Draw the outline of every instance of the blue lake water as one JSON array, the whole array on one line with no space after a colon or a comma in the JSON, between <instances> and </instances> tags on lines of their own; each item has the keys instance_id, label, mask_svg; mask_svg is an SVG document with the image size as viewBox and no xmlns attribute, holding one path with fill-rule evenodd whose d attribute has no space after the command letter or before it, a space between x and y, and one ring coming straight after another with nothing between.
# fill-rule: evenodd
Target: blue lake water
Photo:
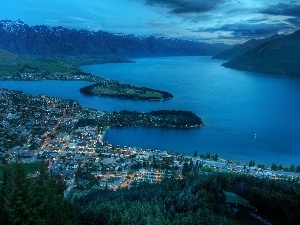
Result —
<instances>
[{"instance_id":1,"label":"blue lake water","mask_svg":"<svg viewBox=\"0 0 300 225\"><path fill-rule=\"evenodd\" d=\"M83 96L77 90L89 82L48 81L32 82L0 81L0 87L20 90L32 94L41 94L78 100L82 106L109 111L129 110L148 111L159 109L172 109L191 110L201 117L206 125L202 128L187 130L159 128L132 128L112 129L107 132L106 139L110 143L115 144L173 151L191 154L196 150L200 153L217 153L222 157L247 162L253 159L258 163L263 163L269 165L273 162L287 165L300 163L300 79L294 78L287 78L233 70L219 66L224 62L220 60L213 60L208 57L164 57L160 58L144 58L134 59L137 63L125 64L114 64L94 65L81 67L87 72L107 78L130 84L164 90L172 93L176 97L166 101L137 101Z\"/></svg>"}]
</instances>

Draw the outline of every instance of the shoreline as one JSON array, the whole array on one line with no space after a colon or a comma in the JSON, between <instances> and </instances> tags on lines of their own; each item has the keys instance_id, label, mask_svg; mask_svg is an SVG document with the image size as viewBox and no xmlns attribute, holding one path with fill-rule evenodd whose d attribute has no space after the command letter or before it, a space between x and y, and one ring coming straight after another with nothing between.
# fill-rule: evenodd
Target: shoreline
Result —
<instances>
[{"instance_id":1,"label":"shoreline","mask_svg":"<svg viewBox=\"0 0 300 225\"><path fill-rule=\"evenodd\" d=\"M214 160L212 159L208 159L202 158L201 159L199 155L204 154L204 155L208 152L213 156L215 154L219 154L218 161L215 162L223 163L227 164L226 163L230 162L230 164L241 165L248 165L250 161L254 160L256 164L256 166L258 165L262 165L267 167L269 169L274 162L277 166L281 165L286 168L290 167L292 164L297 165L295 163L283 162L276 161L268 162L261 160L260 161L252 157L253 158L239 159L229 156L227 157L223 155L222 156L222 151L217 152L217 151L206 151L200 152L198 149L198 154L197 158L201 160L214 162ZM147 147L140 145L135 145L123 144L113 143L115 144L110 143L108 139L106 139L106 132L110 129L114 129L135 128L149 128L170 129L176 129L189 130L194 128L187 129L168 127L163 127L159 126L155 127L148 127L144 126L138 127L133 126L131 127L114 127L110 126L109 128L105 130L105 137L103 134L103 142L104 142L113 146L118 146L122 148L137 148L143 150L149 151L153 151L158 150L163 152L164 151L170 152L172 154L179 154L183 155L187 157L195 158L192 152L189 152L177 151L173 149L169 148L168 149L160 148ZM200 126L201 127L197 127L194 129L198 129L202 127Z\"/></svg>"},{"instance_id":2,"label":"shoreline","mask_svg":"<svg viewBox=\"0 0 300 225\"><path fill-rule=\"evenodd\" d=\"M105 139L108 137L106 135L102 137ZM290 163L289 162L288 160L286 163ZM284 165L285 163L285 162L282 162ZM211 150L210 148L209 150ZM212 150L214 150L213 148ZM279 157L278 159L280 159ZM275 160L274 162L276 162ZM269 162L268 164L270 164ZM209 122L209 121L208 120L208 122ZM242 150L243 150L243 149L242 148ZM270 153L270 155L271 155L271 154ZM229 156L230 156L230 155L229 154ZM224 158L224 157L223 156L223 158ZM239 157L238 156L238 158L239 158ZM257 159L257 161L258 161L258 160Z\"/></svg>"},{"instance_id":3,"label":"shoreline","mask_svg":"<svg viewBox=\"0 0 300 225\"><path fill-rule=\"evenodd\" d=\"M102 142L106 141L104 140L107 132L110 128L110 126L106 126L108 127L104 130L103 129L102 136Z\"/></svg>"}]
</instances>

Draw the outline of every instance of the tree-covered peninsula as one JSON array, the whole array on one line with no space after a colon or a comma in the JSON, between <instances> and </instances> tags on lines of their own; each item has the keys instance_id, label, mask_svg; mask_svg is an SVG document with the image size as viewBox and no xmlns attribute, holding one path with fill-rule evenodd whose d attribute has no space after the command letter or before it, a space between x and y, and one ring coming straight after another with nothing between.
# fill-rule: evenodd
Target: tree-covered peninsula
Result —
<instances>
[{"instance_id":1,"label":"tree-covered peninsula","mask_svg":"<svg viewBox=\"0 0 300 225\"><path fill-rule=\"evenodd\" d=\"M190 128L202 126L204 125L203 120L194 113L189 111L177 110L159 110L143 113L145 112L130 111L124 110L119 112L105 113L100 117L93 119L80 119L76 126L79 127L92 125L93 126L100 126L104 127L108 126L113 127L133 126L140 127L142 126L153 127L182 128Z\"/></svg>"},{"instance_id":2,"label":"tree-covered peninsula","mask_svg":"<svg viewBox=\"0 0 300 225\"><path fill-rule=\"evenodd\" d=\"M80 89L80 92L85 95L87 95L109 97L128 99L141 100L162 100L169 99L173 97L173 95L167 92L148 88L146 87L136 87L129 84L122 84L117 81L107 80L103 80L101 81L96 83L85 87Z\"/></svg>"}]
</instances>

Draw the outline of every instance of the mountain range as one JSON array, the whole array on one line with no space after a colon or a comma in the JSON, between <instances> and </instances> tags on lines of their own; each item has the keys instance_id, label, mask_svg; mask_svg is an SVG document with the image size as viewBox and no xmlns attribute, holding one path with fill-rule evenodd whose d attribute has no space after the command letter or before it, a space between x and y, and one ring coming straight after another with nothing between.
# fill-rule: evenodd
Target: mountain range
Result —
<instances>
[{"instance_id":1,"label":"mountain range","mask_svg":"<svg viewBox=\"0 0 300 225\"><path fill-rule=\"evenodd\" d=\"M60 26L56 27L51 27L43 25L30 26L19 20L15 21L7 20L0 20L0 49L17 54L26 55L81 55L85 54L92 55L116 55L124 57L168 56L179 55L214 55L229 48L229 46L224 44L210 44L201 42L150 36L139 36L119 34L114 34L99 30L95 31L68 29Z\"/></svg>"},{"instance_id":2,"label":"mountain range","mask_svg":"<svg viewBox=\"0 0 300 225\"><path fill-rule=\"evenodd\" d=\"M291 34L272 40L266 42L239 56L238 56L223 64L224 67L235 69L247 71L251 71L261 73L275 74L279 75L300 76L300 29Z\"/></svg>"},{"instance_id":3,"label":"mountain range","mask_svg":"<svg viewBox=\"0 0 300 225\"><path fill-rule=\"evenodd\" d=\"M103 31L94 31L70 29L64 28L60 26L56 27L51 27L43 25L30 26L21 21L2 20L0 23L0 49L19 55L42 56L57 56L61 57L66 56L88 56L92 63L99 58L94 59L90 57L101 57L100 61L104 60L103 56L108 56L108 61L112 61L112 58L118 62L121 60L114 56L127 57L167 56L192 55L215 55L213 59L223 59L230 60L222 65L229 68L264 73L284 75L300 75L300 30L288 35L274 35L269 38L256 40L252 39L242 44L237 45L229 49L230 45L220 44L213 44L184 40L168 38L148 36L139 36L120 34L114 34ZM18 57L8 53L4 53L9 57ZM84 62L80 58L78 62ZM75 57L72 61L74 64Z\"/></svg>"}]
</instances>

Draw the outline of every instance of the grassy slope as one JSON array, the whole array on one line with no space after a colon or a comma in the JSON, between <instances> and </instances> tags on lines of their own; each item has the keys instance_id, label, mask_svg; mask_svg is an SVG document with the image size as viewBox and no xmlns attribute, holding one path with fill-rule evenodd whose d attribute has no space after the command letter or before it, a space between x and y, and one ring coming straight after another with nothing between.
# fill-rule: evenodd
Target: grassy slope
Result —
<instances>
[{"instance_id":1,"label":"grassy slope","mask_svg":"<svg viewBox=\"0 0 300 225\"><path fill-rule=\"evenodd\" d=\"M37 80L44 76L48 79L50 78L46 76L55 75L82 74L86 74L78 68L83 65L96 64L111 63L128 62L132 61L117 57L107 57L87 56L89 55L81 56L70 56L50 57L30 58L26 58L1 50L0 51L0 78L9 75L13 78L18 78L20 74L25 73L29 73L34 75L32 76L37 76Z\"/></svg>"},{"instance_id":2,"label":"grassy slope","mask_svg":"<svg viewBox=\"0 0 300 225\"><path fill-rule=\"evenodd\" d=\"M59 73L68 73L78 71L77 67L74 65L51 57L34 59L24 58L7 52L0 50L0 77L2 76L9 75L14 77L19 75L21 73L44 74Z\"/></svg>"}]
</instances>

